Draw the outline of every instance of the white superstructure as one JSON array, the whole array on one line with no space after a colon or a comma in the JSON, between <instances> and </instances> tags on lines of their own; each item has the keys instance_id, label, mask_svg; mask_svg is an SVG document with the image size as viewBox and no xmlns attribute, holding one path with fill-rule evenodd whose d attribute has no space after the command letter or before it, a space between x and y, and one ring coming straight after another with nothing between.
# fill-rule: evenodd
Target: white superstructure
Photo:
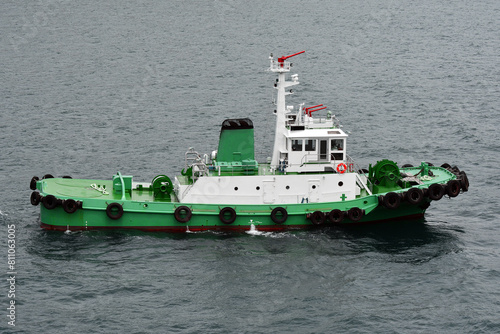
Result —
<instances>
[{"instance_id":1,"label":"white superstructure","mask_svg":"<svg viewBox=\"0 0 500 334\"><path fill-rule=\"evenodd\" d=\"M293 93L289 88L299 84L297 73L288 82L286 76L293 64L285 60L303 52L281 57L276 60L271 54L269 70L278 74L275 87L277 91L275 140L270 164L258 164L254 172L240 172L235 168L242 165L237 161L230 162L232 170L226 168L227 164L223 162L211 164L201 157L186 167L192 167L189 175L182 177L176 177L174 189L179 201L185 203L246 204L286 204L332 202L355 199L363 189L370 193L366 183L366 176L356 173L354 164L346 152L346 140L348 136L341 128L339 122L331 112L322 117L313 117L313 113L325 109L322 104L306 107L302 104L297 108L286 106L286 96ZM226 128L235 130L238 126L245 129L254 128L249 119L243 120L227 120ZM212 161L216 161L218 152L213 151ZM234 156L238 156L239 152L232 152Z\"/></svg>"}]
</instances>

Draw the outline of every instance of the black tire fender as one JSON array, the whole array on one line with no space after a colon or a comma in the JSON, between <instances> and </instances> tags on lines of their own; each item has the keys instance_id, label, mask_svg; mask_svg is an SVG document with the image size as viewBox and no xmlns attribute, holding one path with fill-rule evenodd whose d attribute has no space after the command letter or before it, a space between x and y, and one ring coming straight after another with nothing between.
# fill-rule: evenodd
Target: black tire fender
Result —
<instances>
[{"instance_id":1,"label":"black tire fender","mask_svg":"<svg viewBox=\"0 0 500 334\"><path fill-rule=\"evenodd\" d=\"M42 203L46 209L51 210L56 208L58 203L58 201L56 197L52 195L48 195L42 198Z\"/></svg>"},{"instance_id":2,"label":"black tire fender","mask_svg":"<svg viewBox=\"0 0 500 334\"><path fill-rule=\"evenodd\" d=\"M435 200L435 201L439 200L443 197L445 193L445 189L443 185L435 183L436 184L431 184L428 189L428 196L431 200Z\"/></svg>"},{"instance_id":3,"label":"black tire fender","mask_svg":"<svg viewBox=\"0 0 500 334\"><path fill-rule=\"evenodd\" d=\"M233 208L229 207L224 207L219 213L219 219L225 224L231 224L236 220L236 216L237 216L236 212Z\"/></svg>"},{"instance_id":4,"label":"black tire fender","mask_svg":"<svg viewBox=\"0 0 500 334\"><path fill-rule=\"evenodd\" d=\"M356 222L362 219L362 218L364 214L364 210L361 209L357 207L354 207L348 210L348 217L352 222Z\"/></svg>"},{"instance_id":5,"label":"black tire fender","mask_svg":"<svg viewBox=\"0 0 500 334\"><path fill-rule=\"evenodd\" d=\"M324 213L320 211L314 211L313 213L309 215L309 218L314 225L322 225L325 221L326 218Z\"/></svg>"},{"instance_id":6,"label":"black tire fender","mask_svg":"<svg viewBox=\"0 0 500 334\"><path fill-rule=\"evenodd\" d=\"M64 199L62 206L65 212L69 214L75 213L77 210L79 205L78 204L75 200L71 199L66 199L65 201Z\"/></svg>"},{"instance_id":7,"label":"black tire fender","mask_svg":"<svg viewBox=\"0 0 500 334\"><path fill-rule=\"evenodd\" d=\"M36 190L36 184L39 179L37 176L35 176L31 179L30 184L30 189L32 190Z\"/></svg>"},{"instance_id":8,"label":"black tire fender","mask_svg":"<svg viewBox=\"0 0 500 334\"><path fill-rule=\"evenodd\" d=\"M344 212L338 209L332 209L328 214L328 220L333 224L339 224L343 221L344 217Z\"/></svg>"},{"instance_id":9,"label":"black tire fender","mask_svg":"<svg viewBox=\"0 0 500 334\"><path fill-rule=\"evenodd\" d=\"M39 193L40 192L33 191L30 197L30 201L33 206L36 206L40 203L41 197Z\"/></svg>"},{"instance_id":10,"label":"black tire fender","mask_svg":"<svg viewBox=\"0 0 500 334\"><path fill-rule=\"evenodd\" d=\"M394 192L390 192L386 194L383 199L383 204L386 208L391 209L397 209L399 206L401 202L401 198L400 194Z\"/></svg>"},{"instance_id":11,"label":"black tire fender","mask_svg":"<svg viewBox=\"0 0 500 334\"><path fill-rule=\"evenodd\" d=\"M459 176L461 187L464 192L467 192L469 187L469 181L467 176L465 172L463 171L462 170L459 174Z\"/></svg>"},{"instance_id":12,"label":"black tire fender","mask_svg":"<svg viewBox=\"0 0 500 334\"><path fill-rule=\"evenodd\" d=\"M287 210L285 208L281 207L277 207L273 209L271 213L271 218L273 222L277 224L281 224L285 222L287 220L288 216ZM280 214L281 216L281 217L279 216Z\"/></svg>"},{"instance_id":13,"label":"black tire fender","mask_svg":"<svg viewBox=\"0 0 500 334\"><path fill-rule=\"evenodd\" d=\"M114 203L109 203L106 209L106 213L109 218L113 220L117 220L121 218L124 212L123 207L121 204L114 202Z\"/></svg>"},{"instance_id":14,"label":"black tire fender","mask_svg":"<svg viewBox=\"0 0 500 334\"><path fill-rule=\"evenodd\" d=\"M192 212L190 208L186 206L180 206L176 208L174 212L174 216L177 221L181 223L185 223L189 222L192 216Z\"/></svg>"},{"instance_id":15,"label":"black tire fender","mask_svg":"<svg viewBox=\"0 0 500 334\"><path fill-rule=\"evenodd\" d=\"M424 197L424 192L419 188L410 188L406 193L405 198L407 202L413 205L417 205L421 203Z\"/></svg>"},{"instance_id":16,"label":"black tire fender","mask_svg":"<svg viewBox=\"0 0 500 334\"><path fill-rule=\"evenodd\" d=\"M447 182L446 191L449 197L455 197L459 194L461 189L461 185L459 181L455 179L454 180L450 180Z\"/></svg>"}]
</instances>

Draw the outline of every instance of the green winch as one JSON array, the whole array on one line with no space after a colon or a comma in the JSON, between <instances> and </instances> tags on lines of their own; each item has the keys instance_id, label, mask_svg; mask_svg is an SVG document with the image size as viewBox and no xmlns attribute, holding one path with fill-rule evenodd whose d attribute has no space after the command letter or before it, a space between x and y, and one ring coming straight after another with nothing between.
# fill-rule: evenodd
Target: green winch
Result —
<instances>
[{"instance_id":1,"label":"green winch","mask_svg":"<svg viewBox=\"0 0 500 334\"><path fill-rule=\"evenodd\" d=\"M165 175L158 175L153 179L152 184L153 192L155 199L159 199L170 200L170 194L172 193L173 189L173 184L169 177Z\"/></svg>"},{"instance_id":2,"label":"green winch","mask_svg":"<svg viewBox=\"0 0 500 334\"><path fill-rule=\"evenodd\" d=\"M369 169L369 180L373 186L372 190L374 193L385 192L393 190L400 187L398 187L398 181L402 178L399 168L396 163L390 160L384 159L385 160L378 161L373 168L370 164Z\"/></svg>"}]
</instances>

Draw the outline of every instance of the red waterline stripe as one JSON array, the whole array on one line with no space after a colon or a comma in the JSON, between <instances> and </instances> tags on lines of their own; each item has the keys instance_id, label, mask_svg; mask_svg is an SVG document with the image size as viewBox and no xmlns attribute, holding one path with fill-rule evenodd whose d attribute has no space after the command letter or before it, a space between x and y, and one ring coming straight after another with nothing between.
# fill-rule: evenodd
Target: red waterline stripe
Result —
<instances>
[{"instance_id":1,"label":"red waterline stripe","mask_svg":"<svg viewBox=\"0 0 500 334\"><path fill-rule=\"evenodd\" d=\"M246 225L244 226L240 225L236 226L202 226L198 227L194 226L185 226L187 227L179 226L174 227L158 226L122 226L118 227L112 226L63 226L41 223L40 227L47 230L62 231L68 231L66 230L75 231L98 230L137 230L151 232L162 232L181 233L185 233L188 227L190 232L211 231L248 231L251 227ZM302 229L312 227L312 225L307 224L305 225L283 225L261 226L255 226L260 231L277 231L298 229Z\"/></svg>"},{"instance_id":2,"label":"red waterline stripe","mask_svg":"<svg viewBox=\"0 0 500 334\"><path fill-rule=\"evenodd\" d=\"M162 226L124 226L120 227L110 226L92 226L88 227L80 226L63 226L41 223L40 227L47 230L62 231L67 231L68 229L72 231L99 230L137 230L149 232L160 232L181 233L185 233L189 227L190 232L211 231L247 231L251 228L249 225L227 226L187 226L187 227L181 226L172 227ZM342 226L367 225L394 221L420 219L424 217L424 213L420 213L411 215L370 221L362 221L354 223L345 223L339 225ZM256 226L259 231L267 232L278 231L313 228L318 226L309 224L305 224L303 225L284 225ZM319 225L322 226L332 226L332 224Z\"/></svg>"}]
</instances>

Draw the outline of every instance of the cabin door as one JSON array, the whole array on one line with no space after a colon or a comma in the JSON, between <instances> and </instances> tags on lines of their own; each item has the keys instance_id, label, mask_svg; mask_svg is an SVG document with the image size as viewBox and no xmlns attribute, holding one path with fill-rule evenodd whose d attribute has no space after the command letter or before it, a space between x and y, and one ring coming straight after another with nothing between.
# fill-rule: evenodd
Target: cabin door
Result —
<instances>
[{"instance_id":1,"label":"cabin door","mask_svg":"<svg viewBox=\"0 0 500 334\"><path fill-rule=\"evenodd\" d=\"M318 161L328 161L328 142L326 139L322 139L320 140L319 141L319 152Z\"/></svg>"},{"instance_id":2,"label":"cabin door","mask_svg":"<svg viewBox=\"0 0 500 334\"><path fill-rule=\"evenodd\" d=\"M274 180L264 180L263 183L263 202L267 204L272 204L275 200L275 187Z\"/></svg>"},{"instance_id":3,"label":"cabin door","mask_svg":"<svg viewBox=\"0 0 500 334\"><path fill-rule=\"evenodd\" d=\"M310 179L308 182L309 189L308 194L308 202L311 203L315 203L319 202L319 191L318 186L319 188L320 180L318 179Z\"/></svg>"}]
</instances>

